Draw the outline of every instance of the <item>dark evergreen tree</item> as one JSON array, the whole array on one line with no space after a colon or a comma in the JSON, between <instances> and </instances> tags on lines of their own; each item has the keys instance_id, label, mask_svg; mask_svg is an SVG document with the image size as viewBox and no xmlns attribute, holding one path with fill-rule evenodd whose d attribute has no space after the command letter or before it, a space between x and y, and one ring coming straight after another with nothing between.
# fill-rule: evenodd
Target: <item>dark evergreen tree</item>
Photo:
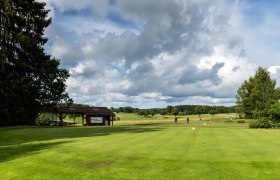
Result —
<instances>
[{"instance_id":1,"label":"dark evergreen tree","mask_svg":"<svg viewBox=\"0 0 280 180\"><path fill-rule=\"evenodd\" d=\"M44 46L48 40L44 35L45 28L49 26L52 20L48 18L48 10L45 9L45 3L40 3L33 0L1 0L0 3L0 125L11 125L34 124L39 111L44 107L49 105L53 105L62 100L66 100L69 98L67 93L65 93L65 82L69 75L68 71L64 69L59 69L59 61L44 52Z\"/></svg>"}]
</instances>

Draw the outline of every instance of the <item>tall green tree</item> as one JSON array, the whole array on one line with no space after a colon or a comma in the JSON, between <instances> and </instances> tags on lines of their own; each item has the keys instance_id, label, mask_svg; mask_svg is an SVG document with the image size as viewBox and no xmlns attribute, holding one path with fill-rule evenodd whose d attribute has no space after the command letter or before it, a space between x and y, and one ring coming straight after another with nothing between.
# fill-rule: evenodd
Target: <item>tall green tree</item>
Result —
<instances>
[{"instance_id":1,"label":"tall green tree","mask_svg":"<svg viewBox=\"0 0 280 180\"><path fill-rule=\"evenodd\" d=\"M269 72L265 68L259 67L257 68L255 76L249 78L249 79L244 81L244 83L238 88L236 97L237 109L239 113L243 113L244 114L246 118L258 118L268 116L268 111L271 106L279 100L280 96L280 89L276 87L276 81L271 79Z\"/></svg>"},{"instance_id":2,"label":"tall green tree","mask_svg":"<svg viewBox=\"0 0 280 180\"><path fill-rule=\"evenodd\" d=\"M164 117L166 113L166 110L165 109L161 109L160 112L160 114Z\"/></svg>"},{"instance_id":3,"label":"tall green tree","mask_svg":"<svg viewBox=\"0 0 280 180\"><path fill-rule=\"evenodd\" d=\"M39 111L46 106L53 105L62 100L68 101L69 97L65 90L65 82L69 75L67 70L59 68L60 61L43 52L47 39L44 35L44 31L50 24L52 19L48 18L48 12L45 8L45 3L36 2L35 0L1 0L0 3L0 125L11 125L34 124Z\"/></svg>"},{"instance_id":4,"label":"tall green tree","mask_svg":"<svg viewBox=\"0 0 280 180\"><path fill-rule=\"evenodd\" d=\"M150 113L152 116L152 118L155 114L154 110L151 110Z\"/></svg>"},{"instance_id":5,"label":"tall green tree","mask_svg":"<svg viewBox=\"0 0 280 180\"><path fill-rule=\"evenodd\" d=\"M195 113L199 115L200 118L201 114L205 113L204 112L204 110L203 106L197 105L195 108Z\"/></svg>"},{"instance_id":6,"label":"tall green tree","mask_svg":"<svg viewBox=\"0 0 280 180\"><path fill-rule=\"evenodd\" d=\"M210 110L209 113L211 116L212 114L213 118L216 113L216 111L214 110Z\"/></svg>"},{"instance_id":7,"label":"tall green tree","mask_svg":"<svg viewBox=\"0 0 280 180\"><path fill-rule=\"evenodd\" d=\"M173 106L167 106L166 109L166 114L171 114L173 109Z\"/></svg>"},{"instance_id":8,"label":"tall green tree","mask_svg":"<svg viewBox=\"0 0 280 180\"><path fill-rule=\"evenodd\" d=\"M176 119L177 114L178 116L179 110L177 108L173 108L172 111L172 113L175 117Z\"/></svg>"}]
</instances>

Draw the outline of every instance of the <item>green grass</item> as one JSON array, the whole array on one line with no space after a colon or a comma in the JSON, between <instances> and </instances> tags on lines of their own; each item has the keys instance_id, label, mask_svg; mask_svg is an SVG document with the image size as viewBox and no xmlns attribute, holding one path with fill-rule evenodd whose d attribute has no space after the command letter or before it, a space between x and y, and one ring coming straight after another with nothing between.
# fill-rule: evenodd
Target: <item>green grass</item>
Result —
<instances>
[{"instance_id":1,"label":"green grass","mask_svg":"<svg viewBox=\"0 0 280 180\"><path fill-rule=\"evenodd\" d=\"M204 137L202 128L195 119L188 126L183 119L177 124L171 123L163 123L152 125L119 125L112 127L49 127L45 128L39 127L5 128L0 129L0 180L17 179L132 179L250 179L279 179L280 169L280 131L269 129L248 129L248 124L215 122L208 122L204 129ZM196 126L196 144L194 144L194 134L192 130L192 126Z\"/></svg>"},{"instance_id":2,"label":"green grass","mask_svg":"<svg viewBox=\"0 0 280 180\"><path fill-rule=\"evenodd\" d=\"M163 118L163 116L159 114L155 114L154 116L149 115L148 117L142 116L138 116L137 113L125 113L119 112L121 113L115 113L117 118L119 117L120 119L120 121L154 121L159 120L174 121L174 115L165 115ZM216 121L222 121L229 120L230 116L234 117L235 119L236 115L235 113L229 113L225 114L217 114L214 116L213 116L209 114L202 114L203 120ZM189 117L191 121L198 120L199 120L199 116L197 115L178 115L177 117L179 121L182 120L186 120L186 117ZM75 121L75 122L81 125L82 123L82 119L81 117L77 117ZM68 121L74 122L74 120L66 116L65 120Z\"/></svg>"},{"instance_id":3,"label":"green grass","mask_svg":"<svg viewBox=\"0 0 280 180\"><path fill-rule=\"evenodd\" d=\"M165 115L163 118L163 116L159 114L156 114L152 117L151 115L147 116L149 117L139 116L135 113L125 113L119 112L121 113L115 113L117 118L118 117L119 117L121 121L125 121L130 120L128 121L135 120L174 120L174 115ZM213 116L209 114L203 114L202 116L204 120L208 120L215 119L217 120L222 119L226 119L228 120L230 116L236 117L235 116L237 115L234 113L229 113L227 114L218 114L214 116ZM180 119L186 119L186 117L190 117L188 118L198 120L199 118L199 116L197 115L178 115L177 117Z\"/></svg>"}]
</instances>

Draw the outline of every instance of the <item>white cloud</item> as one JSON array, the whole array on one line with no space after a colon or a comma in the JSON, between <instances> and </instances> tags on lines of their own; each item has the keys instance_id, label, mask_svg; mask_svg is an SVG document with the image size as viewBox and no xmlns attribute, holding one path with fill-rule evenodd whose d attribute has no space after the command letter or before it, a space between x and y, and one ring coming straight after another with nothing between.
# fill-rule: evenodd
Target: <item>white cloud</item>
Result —
<instances>
[{"instance_id":1,"label":"white cloud","mask_svg":"<svg viewBox=\"0 0 280 180\"><path fill-rule=\"evenodd\" d=\"M278 73L280 69L280 66L272 66L268 68L268 71L272 74L270 75L274 75Z\"/></svg>"},{"instance_id":2,"label":"white cloud","mask_svg":"<svg viewBox=\"0 0 280 180\"><path fill-rule=\"evenodd\" d=\"M235 98L215 98L208 96L192 96L188 98L190 99L190 100L194 102L196 102L196 104L202 104L206 105L211 104L217 105L215 104L228 104L226 103L232 104L233 101L235 101Z\"/></svg>"},{"instance_id":3,"label":"white cloud","mask_svg":"<svg viewBox=\"0 0 280 180\"><path fill-rule=\"evenodd\" d=\"M231 4L221 0L206 1L188 0L164 1L160 2L147 0L140 1L118 0L113 8L105 1L62 1L46 0L49 6L59 10L55 15L56 22L48 30L51 42L49 46L51 54L61 59L63 67L69 68L71 75L67 82L69 94L79 103L88 103L94 105L112 106L125 105L133 105L139 107L163 106L169 104L183 103L196 104L234 104L236 89L246 79L254 73L257 66L247 59L242 31L244 27L241 22L243 17L239 13L240 3ZM105 15L112 9L118 13L118 19L114 22ZM78 14L88 8L94 13L88 15L85 19ZM134 29L127 25L127 22L137 22L140 28ZM78 15L73 17L64 12L75 10ZM95 12L100 5L100 12Z\"/></svg>"},{"instance_id":4,"label":"white cloud","mask_svg":"<svg viewBox=\"0 0 280 180\"><path fill-rule=\"evenodd\" d=\"M60 13L63 13L69 11L81 11L87 9L91 10L96 14L99 16L103 17L107 14L109 6L109 5L108 1L104 0L93 0L95 1L89 0L78 0L80 1L72 0L39 0L39 1L47 3L48 7L54 7L59 10Z\"/></svg>"},{"instance_id":5,"label":"white cloud","mask_svg":"<svg viewBox=\"0 0 280 180\"><path fill-rule=\"evenodd\" d=\"M272 79L275 79L276 81L276 86L279 87L280 85L280 66L272 66L268 68L268 70L270 73L272 77Z\"/></svg>"}]
</instances>

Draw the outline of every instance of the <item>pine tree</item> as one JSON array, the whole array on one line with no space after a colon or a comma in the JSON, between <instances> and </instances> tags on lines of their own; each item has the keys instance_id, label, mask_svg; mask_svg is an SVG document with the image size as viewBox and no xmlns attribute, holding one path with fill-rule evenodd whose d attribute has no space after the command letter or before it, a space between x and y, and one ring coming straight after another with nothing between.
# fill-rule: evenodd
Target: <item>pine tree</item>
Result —
<instances>
[{"instance_id":1,"label":"pine tree","mask_svg":"<svg viewBox=\"0 0 280 180\"><path fill-rule=\"evenodd\" d=\"M65 82L69 75L68 71L64 69L59 69L59 61L44 52L44 46L48 40L44 35L45 28L49 26L52 20L48 18L48 10L45 10L45 3L40 3L33 0L1 0L0 3L0 125L11 125L34 124L39 111L45 106L55 104L62 99L68 99L68 95L65 91Z\"/></svg>"}]
</instances>

